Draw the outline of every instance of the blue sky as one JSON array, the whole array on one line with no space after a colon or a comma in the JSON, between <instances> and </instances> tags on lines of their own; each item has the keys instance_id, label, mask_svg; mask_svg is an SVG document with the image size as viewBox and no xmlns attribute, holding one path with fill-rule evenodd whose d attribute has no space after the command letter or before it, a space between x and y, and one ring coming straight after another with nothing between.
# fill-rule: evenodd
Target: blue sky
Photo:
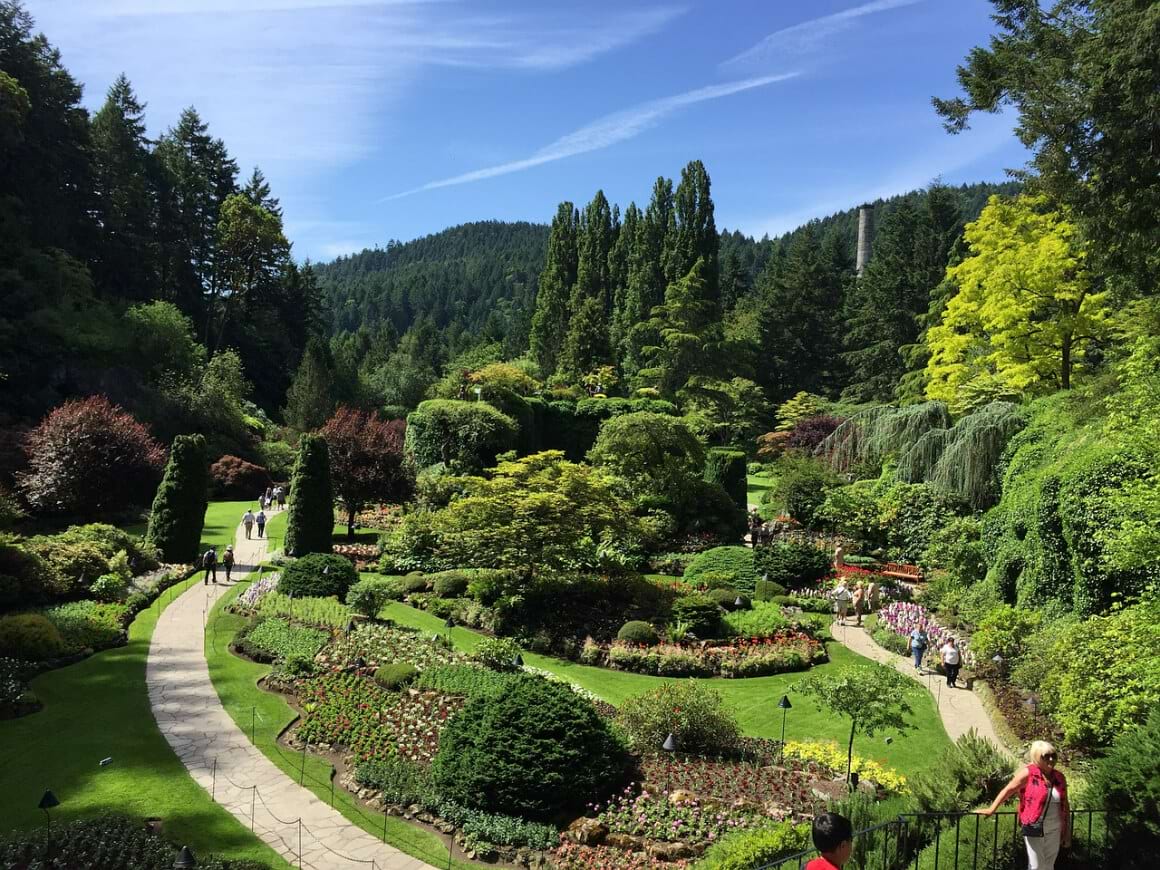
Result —
<instances>
[{"instance_id":1,"label":"blue sky","mask_svg":"<svg viewBox=\"0 0 1160 870\"><path fill-rule=\"evenodd\" d=\"M955 93L955 65L992 32L987 0L672 0L568 3L540 0L27 0L27 6L85 88L85 103L95 109L118 72L125 72L144 101L151 135L166 129L186 105L195 105L244 170L260 164L284 206L287 233L299 258L320 259L481 219L549 221L561 199L583 204L601 187L612 202L645 204L656 175L676 177L687 160L701 158L711 174L718 226L771 236L860 201L924 186L937 176L950 183L995 179L1027 159L1007 116L986 116L960 137L944 133L928 99Z\"/></svg>"}]
</instances>

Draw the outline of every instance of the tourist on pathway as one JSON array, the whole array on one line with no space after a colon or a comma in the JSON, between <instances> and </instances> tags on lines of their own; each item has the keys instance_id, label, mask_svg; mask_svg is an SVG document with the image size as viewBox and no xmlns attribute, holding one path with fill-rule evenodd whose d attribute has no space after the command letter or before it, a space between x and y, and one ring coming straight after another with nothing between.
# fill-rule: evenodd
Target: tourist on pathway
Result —
<instances>
[{"instance_id":1,"label":"tourist on pathway","mask_svg":"<svg viewBox=\"0 0 1160 870\"><path fill-rule=\"evenodd\" d=\"M812 825L812 842L822 855L805 864L805 870L837 870L848 862L852 854L853 827L850 819L838 814L827 812L816 815Z\"/></svg>"},{"instance_id":2,"label":"tourist on pathway","mask_svg":"<svg viewBox=\"0 0 1160 870\"><path fill-rule=\"evenodd\" d=\"M853 607L856 618L856 626L862 626L862 617L865 607L865 591L861 582L856 584L853 595Z\"/></svg>"},{"instance_id":3,"label":"tourist on pathway","mask_svg":"<svg viewBox=\"0 0 1160 870\"><path fill-rule=\"evenodd\" d=\"M228 545L222 557L222 563L225 569L227 583L231 582L231 574L235 559L232 545Z\"/></svg>"},{"instance_id":4,"label":"tourist on pathway","mask_svg":"<svg viewBox=\"0 0 1160 870\"><path fill-rule=\"evenodd\" d=\"M929 645L929 638L924 628L920 626L911 631L909 644L914 660L915 669L921 676L922 672L922 660Z\"/></svg>"},{"instance_id":5,"label":"tourist on pathway","mask_svg":"<svg viewBox=\"0 0 1160 870\"><path fill-rule=\"evenodd\" d=\"M202 566L205 570L205 576L203 580L203 585L208 585L212 576L213 584L216 584L216 576L217 556L215 547L211 546L203 555L202 560Z\"/></svg>"},{"instance_id":6,"label":"tourist on pathway","mask_svg":"<svg viewBox=\"0 0 1160 870\"><path fill-rule=\"evenodd\" d=\"M845 584L845 580L840 580L832 595L837 607L838 619L844 625L848 610L849 604L851 599L851 595Z\"/></svg>"},{"instance_id":7,"label":"tourist on pathway","mask_svg":"<svg viewBox=\"0 0 1160 870\"><path fill-rule=\"evenodd\" d=\"M941 649L940 654L946 677L948 687L955 687L961 664L961 653L954 638L950 637Z\"/></svg>"},{"instance_id":8,"label":"tourist on pathway","mask_svg":"<svg viewBox=\"0 0 1160 870\"><path fill-rule=\"evenodd\" d=\"M278 486L275 492L278 505L280 511L285 509L286 503L286 494L285 490L282 486Z\"/></svg>"},{"instance_id":9,"label":"tourist on pathway","mask_svg":"<svg viewBox=\"0 0 1160 870\"><path fill-rule=\"evenodd\" d=\"M1053 744L1043 741L1034 741L1029 750L1030 764L1020 769L987 809L979 811L982 815L990 816L1013 796L1019 794L1018 818L1024 835L1028 856L1028 870L1053 870L1061 846L1068 849L1071 840L1070 817L1066 778L1055 767L1059 756Z\"/></svg>"},{"instance_id":10,"label":"tourist on pathway","mask_svg":"<svg viewBox=\"0 0 1160 870\"><path fill-rule=\"evenodd\" d=\"M877 612L879 608L880 598L880 587L876 581L871 581L867 590L867 613Z\"/></svg>"},{"instance_id":11,"label":"tourist on pathway","mask_svg":"<svg viewBox=\"0 0 1160 870\"><path fill-rule=\"evenodd\" d=\"M264 530L267 520L266 515L264 511L260 510L256 518L257 530L259 540L264 536Z\"/></svg>"},{"instance_id":12,"label":"tourist on pathway","mask_svg":"<svg viewBox=\"0 0 1160 870\"><path fill-rule=\"evenodd\" d=\"M255 517L251 509L247 509L243 516L242 521L244 527L246 539L251 539L252 535L252 528L255 521Z\"/></svg>"}]
</instances>

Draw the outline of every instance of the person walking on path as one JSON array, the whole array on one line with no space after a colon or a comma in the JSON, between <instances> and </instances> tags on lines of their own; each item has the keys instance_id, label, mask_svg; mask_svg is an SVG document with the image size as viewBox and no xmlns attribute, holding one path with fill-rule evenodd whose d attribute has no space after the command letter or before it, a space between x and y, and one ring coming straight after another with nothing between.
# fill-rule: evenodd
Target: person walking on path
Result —
<instances>
[{"instance_id":1,"label":"person walking on path","mask_svg":"<svg viewBox=\"0 0 1160 870\"><path fill-rule=\"evenodd\" d=\"M231 574L235 561L234 551L232 545L228 545L222 557L222 561L225 571L227 583L231 582Z\"/></svg>"},{"instance_id":2,"label":"person walking on path","mask_svg":"<svg viewBox=\"0 0 1160 870\"><path fill-rule=\"evenodd\" d=\"M202 560L202 566L205 570L205 575L203 581L203 585L208 585L212 576L212 582L216 585L216 577L217 555L215 547L211 546L203 555Z\"/></svg>"},{"instance_id":3,"label":"person walking on path","mask_svg":"<svg viewBox=\"0 0 1160 870\"><path fill-rule=\"evenodd\" d=\"M848 608L851 599L851 595L845 584L845 580L839 580L838 585L832 594L832 596L836 604L838 617L839 621L844 625L847 616Z\"/></svg>"},{"instance_id":4,"label":"person walking on path","mask_svg":"<svg viewBox=\"0 0 1160 870\"><path fill-rule=\"evenodd\" d=\"M284 488L279 485L275 490L275 494L278 505L279 511L285 510L286 504L286 493Z\"/></svg>"},{"instance_id":5,"label":"person walking on path","mask_svg":"<svg viewBox=\"0 0 1160 870\"><path fill-rule=\"evenodd\" d=\"M266 513L262 510L260 510L256 517L257 531L259 540L264 537L264 530L267 520Z\"/></svg>"},{"instance_id":6,"label":"person walking on path","mask_svg":"<svg viewBox=\"0 0 1160 870\"><path fill-rule=\"evenodd\" d=\"M242 518L242 522L245 532L245 536L247 540L252 539L252 530L255 520L255 516L251 510L247 509Z\"/></svg>"},{"instance_id":7,"label":"person walking on path","mask_svg":"<svg viewBox=\"0 0 1160 870\"><path fill-rule=\"evenodd\" d=\"M945 672L948 687L956 687L957 676L961 666L961 653L953 637L949 637L946 642L940 650L941 659Z\"/></svg>"},{"instance_id":8,"label":"person walking on path","mask_svg":"<svg viewBox=\"0 0 1160 870\"><path fill-rule=\"evenodd\" d=\"M1061 847L1068 848L1071 840L1069 803L1065 776L1055 768L1059 755L1053 745L1045 741L1034 741L1029 750L1030 763L1016 773L987 809L979 811L982 815L991 816L1014 795L1019 795L1018 817L1026 843L1029 870L1053 870Z\"/></svg>"},{"instance_id":9,"label":"person walking on path","mask_svg":"<svg viewBox=\"0 0 1160 870\"><path fill-rule=\"evenodd\" d=\"M867 589L867 613L875 613L879 609L880 597L880 588L878 583L872 580Z\"/></svg>"},{"instance_id":10,"label":"person walking on path","mask_svg":"<svg viewBox=\"0 0 1160 870\"><path fill-rule=\"evenodd\" d=\"M856 618L856 626L861 626L863 613L865 609L865 601L866 597L864 588L861 582L856 584L853 594L853 607Z\"/></svg>"},{"instance_id":11,"label":"person walking on path","mask_svg":"<svg viewBox=\"0 0 1160 870\"><path fill-rule=\"evenodd\" d=\"M922 672L922 660L929 645L929 638L925 630L922 626L917 626L911 632L909 641L910 649L913 655L915 669L921 676Z\"/></svg>"}]
</instances>

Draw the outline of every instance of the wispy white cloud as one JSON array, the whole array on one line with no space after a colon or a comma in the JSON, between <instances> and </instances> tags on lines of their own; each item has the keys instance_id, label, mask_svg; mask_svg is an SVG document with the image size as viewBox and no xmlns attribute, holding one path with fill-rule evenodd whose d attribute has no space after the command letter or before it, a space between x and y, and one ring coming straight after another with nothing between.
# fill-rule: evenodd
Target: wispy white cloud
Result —
<instances>
[{"instance_id":1,"label":"wispy white cloud","mask_svg":"<svg viewBox=\"0 0 1160 870\"><path fill-rule=\"evenodd\" d=\"M859 18L919 3L924 0L873 0L864 4L824 16L812 19L775 31L747 50L723 62L722 67L754 66L770 62L781 62L814 52L833 36L852 27Z\"/></svg>"},{"instance_id":2,"label":"wispy white cloud","mask_svg":"<svg viewBox=\"0 0 1160 870\"><path fill-rule=\"evenodd\" d=\"M421 192L479 181L509 174L592 151L599 150L635 137L684 107L758 88L797 77L798 73L790 72L712 85L646 103L602 117L560 138L526 158L498 164L425 184L413 189L385 197L383 201L394 200Z\"/></svg>"}]
</instances>

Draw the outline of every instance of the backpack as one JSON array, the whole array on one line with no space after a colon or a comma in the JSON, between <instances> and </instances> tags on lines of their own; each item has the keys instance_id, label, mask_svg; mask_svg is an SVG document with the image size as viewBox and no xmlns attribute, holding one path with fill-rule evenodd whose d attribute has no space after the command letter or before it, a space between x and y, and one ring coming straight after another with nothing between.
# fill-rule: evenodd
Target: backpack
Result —
<instances>
[{"instance_id":1,"label":"backpack","mask_svg":"<svg viewBox=\"0 0 1160 870\"><path fill-rule=\"evenodd\" d=\"M202 567L208 567L216 565L217 560L215 551L211 549L206 551L202 558Z\"/></svg>"}]
</instances>

